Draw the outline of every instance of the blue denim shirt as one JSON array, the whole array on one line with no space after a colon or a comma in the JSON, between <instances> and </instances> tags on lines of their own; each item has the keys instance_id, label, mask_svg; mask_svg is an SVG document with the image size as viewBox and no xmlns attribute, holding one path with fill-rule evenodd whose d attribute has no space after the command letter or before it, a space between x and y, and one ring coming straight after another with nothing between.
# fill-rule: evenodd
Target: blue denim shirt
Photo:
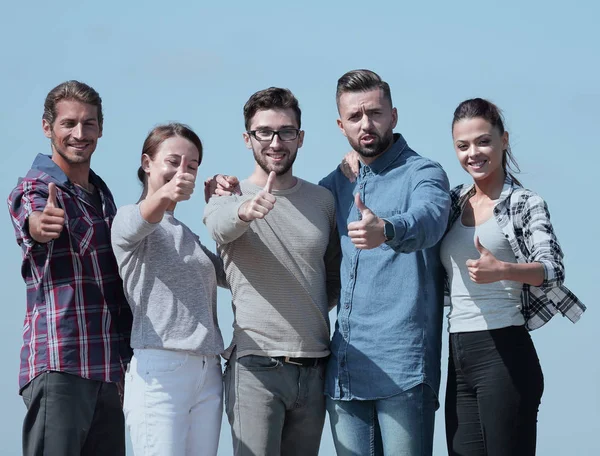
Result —
<instances>
[{"instance_id":1,"label":"blue denim shirt","mask_svg":"<svg viewBox=\"0 0 600 456\"><path fill-rule=\"evenodd\" d=\"M362 164L356 182L351 183L338 168L319 183L333 192L336 202L336 216L342 251L341 277L342 287L335 330L331 344L331 354L327 368L325 393L334 399L347 400L370 400L390 397L422 383L429 384L437 394L439 390L444 279L443 269L439 257L439 242L446 228L450 206L449 186L447 176L439 164L422 157L411 149L401 135L395 135L395 144L368 166ZM356 249L348 236L347 225L360 217L354 203L355 192L360 192L362 202L378 216L394 224L395 238L371 250Z\"/></svg>"}]
</instances>

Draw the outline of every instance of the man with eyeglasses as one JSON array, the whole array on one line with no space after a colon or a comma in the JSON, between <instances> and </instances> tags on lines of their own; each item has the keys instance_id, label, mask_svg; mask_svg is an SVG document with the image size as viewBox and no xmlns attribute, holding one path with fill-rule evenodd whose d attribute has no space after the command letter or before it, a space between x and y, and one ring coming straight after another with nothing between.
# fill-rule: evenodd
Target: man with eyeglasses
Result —
<instances>
[{"instance_id":1,"label":"man with eyeglasses","mask_svg":"<svg viewBox=\"0 0 600 456\"><path fill-rule=\"evenodd\" d=\"M273 87L253 94L244 106L245 132L243 136L247 148L253 151L256 164L253 173L240 183L242 195L212 197L205 208L204 221L211 235L217 242L232 293L234 316L233 340L223 355L227 360L225 372L225 407L232 430L234 454L275 455L317 455L325 417L324 372L329 350L329 310L337 304L340 286L339 277L340 255L333 196L328 190L293 176L292 166L304 139L298 102L289 90Z\"/></svg>"}]
</instances>

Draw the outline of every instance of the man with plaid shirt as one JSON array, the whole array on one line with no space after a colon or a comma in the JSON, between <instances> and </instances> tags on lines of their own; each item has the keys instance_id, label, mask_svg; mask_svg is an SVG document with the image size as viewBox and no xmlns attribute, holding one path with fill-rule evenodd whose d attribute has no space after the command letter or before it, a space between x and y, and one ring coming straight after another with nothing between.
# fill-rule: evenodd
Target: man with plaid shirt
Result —
<instances>
[{"instance_id":1,"label":"man with plaid shirt","mask_svg":"<svg viewBox=\"0 0 600 456\"><path fill-rule=\"evenodd\" d=\"M18 243L23 251L22 274L27 288L27 310L24 323L19 382L20 392L27 407L23 430L23 454L28 455L125 455L124 421L118 387L130 355L129 340L131 313L124 295L110 241L110 226L117 209L107 185L90 169L91 156L102 133L102 100L94 89L77 81L68 81L51 90L45 101L42 125L45 136L51 139L52 156L38 155L25 178L21 179L8 198L8 204Z\"/></svg>"}]
</instances>

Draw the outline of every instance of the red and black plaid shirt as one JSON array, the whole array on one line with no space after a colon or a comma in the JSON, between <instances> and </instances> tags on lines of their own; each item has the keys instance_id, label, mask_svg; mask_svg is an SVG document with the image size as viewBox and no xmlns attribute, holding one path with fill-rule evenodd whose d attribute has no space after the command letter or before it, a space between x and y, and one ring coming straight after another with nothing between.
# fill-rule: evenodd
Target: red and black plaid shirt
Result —
<instances>
[{"instance_id":1,"label":"red and black plaid shirt","mask_svg":"<svg viewBox=\"0 0 600 456\"><path fill-rule=\"evenodd\" d=\"M27 310L24 323L19 382L20 390L41 373L48 371L60 371L95 380L117 382L122 379L124 366L130 359L129 338L132 318L130 309L125 297L115 258L111 249L110 229L116 210L113 198L105 183L91 171L89 179L98 193L102 207L94 203L93 196L71 183L61 169L47 156L39 154L26 177L21 179L8 198L8 204L18 243L23 251L22 274L27 288ZM59 238L43 245L30 238L27 218L35 211L42 211L46 204L50 181L57 185L57 205L65 211L65 226Z\"/></svg>"}]
</instances>

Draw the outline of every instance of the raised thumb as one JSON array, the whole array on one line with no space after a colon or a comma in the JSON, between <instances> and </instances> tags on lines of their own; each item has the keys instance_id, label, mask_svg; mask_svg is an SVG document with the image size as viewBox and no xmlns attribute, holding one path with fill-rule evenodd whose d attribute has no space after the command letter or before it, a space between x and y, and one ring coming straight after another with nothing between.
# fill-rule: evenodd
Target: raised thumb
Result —
<instances>
[{"instance_id":1,"label":"raised thumb","mask_svg":"<svg viewBox=\"0 0 600 456\"><path fill-rule=\"evenodd\" d=\"M180 174L183 173L187 173L188 171L189 160L187 156L182 154L180 164L178 171Z\"/></svg>"},{"instance_id":2,"label":"raised thumb","mask_svg":"<svg viewBox=\"0 0 600 456\"><path fill-rule=\"evenodd\" d=\"M56 198L57 193L55 184L51 182L51 183L48 184L48 197L46 205L46 207L52 208L56 208L57 207Z\"/></svg>"},{"instance_id":3,"label":"raised thumb","mask_svg":"<svg viewBox=\"0 0 600 456\"><path fill-rule=\"evenodd\" d=\"M272 170L269 174L266 184L264 188L264 189L267 193L271 193L272 191L274 182L276 177L276 173L273 171Z\"/></svg>"},{"instance_id":4,"label":"raised thumb","mask_svg":"<svg viewBox=\"0 0 600 456\"><path fill-rule=\"evenodd\" d=\"M370 209L366 206L365 206L360 197L360 195L361 194L357 193L355 195L355 204L358 210L362 213L364 212L362 211L367 211Z\"/></svg>"}]
</instances>

